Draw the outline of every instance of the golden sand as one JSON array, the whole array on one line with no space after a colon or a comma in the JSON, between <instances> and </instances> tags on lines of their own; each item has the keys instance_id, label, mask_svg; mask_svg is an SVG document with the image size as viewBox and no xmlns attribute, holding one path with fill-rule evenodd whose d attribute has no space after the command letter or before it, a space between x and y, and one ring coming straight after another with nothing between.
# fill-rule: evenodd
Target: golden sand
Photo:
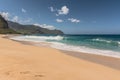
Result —
<instances>
[{"instance_id":1,"label":"golden sand","mask_svg":"<svg viewBox=\"0 0 120 80\"><path fill-rule=\"evenodd\" d=\"M18 42L13 41L8 39L2 38L3 35L0 35L0 80L120 80L120 71L115 69L111 68L95 63L94 63L76 58L68 55L66 55L59 51L55 49L44 47L40 47L29 45L25 45Z\"/></svg>"}]
</instances>

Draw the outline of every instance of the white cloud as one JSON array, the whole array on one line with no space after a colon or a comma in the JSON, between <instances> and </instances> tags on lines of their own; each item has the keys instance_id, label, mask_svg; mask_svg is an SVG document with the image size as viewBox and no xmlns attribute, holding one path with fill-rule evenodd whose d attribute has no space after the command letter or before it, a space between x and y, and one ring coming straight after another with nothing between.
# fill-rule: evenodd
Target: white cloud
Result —
<instances>
[{"instance_id":1,"label":"white cloud","mask_svg":"<svg viewBox=\"0 0 120 80\"><path fill-rule=\"evenodd\" d=\"M57 16L59 16L59 14L54 14Z\"/></svg>"},{"instance_id":2,"label":"white cloud","mask_svg":"<svg viewBox=\"0 0 120 80\"><path fill-rule=\"evenodd\" d=\"M14 16L11 20L11 21L16 22L22 24L27 24L31 22L33 20L31 18L25 19L21 19L17 16Z\"/></svg>"},{"instance_id":3,"label":"white cloud","mask_svg":"<svg viewBox=\"0 0 120 80\"><path fill-rule=\"evenodd\" d=\"M26 10L22 8L21 11L24 13L28 12Z\"/></svg>"},{"instance_id":4,"label":"white cloud","mask_svg":"<svg viewBox=\"0 0 120 80\"><path fill-rule=\"evenodd\" d=\"M10 14L7 12L0 12L0 15L7 20L9 20Z\"/></svg>"},{"instance_id":5,"label":"white cloud","mask_svg":"<svg viewBox=\"0 0 120 80\"><path fill-rule=\"evenodd\" d=\"M14 16L12 20L14 22L18 22L19 20L18 16Z\"/></svg>"},{"instance_id":6,"label":"white cloud","mask_svg":"<svg viewBox=\"0 0 120 80\"><path fill-rule=\"evenodd\" d=\"M64 21L61 19L55 19L57 20L55 21L60 23Z\"/></svg>"},{"instance_id":7,"label":"white cloud","mask_svg":"<svg viewBox=\"0 0 120 80\"><path fill-rule=\"evenodd\" d=\"M32 21L32 20L33 19L29 18L23 21L26 23L28 23Z\"/></svg>"},{"instance_id":8,"label":"white cloud","mask_svg":"<svg viewBox=\"0 0 120 80\"><path fill-rule=\"evenodd\" d=\"M53 7L49 7L51 12L54 12L55 11Z\"/></svg>"},{"instance_id":9,"label":"white cloud","mask_svg":"<svg viewBox=\"0 0 120 80\"><path fill-rule=\"evenodd\" d=\"M69 8L66 6L62 6L61 9L56 9L51 6L50 8L49 6L49 8L51 12L55 12L56 17L57 16L62 15L67 15L69 12Z\"/></svg>"},{"instance_id":10,"label":"white cloud","mask_svg":"<svg viewBox=\"0 0 120 80\"><path fill-rule=\"evenodd\" d=\"M63 7L60 8L62 9L58 10L58 14L61 15L67 15L69 12L69 8L67 6L63 6Z\"/></svg>"},{"instance_id":11,"label":"white cloud","mask_svg":"<svg viewBox=\"0 0 120 80\"><path fill-rule=\"evenodd\" d=\"M7 20L20 23L22 24L26 24L31 22L33 20L31 18L23 19L22 20L19 16L13 15L12 15L8 12L0 12L0 15L6 20Z\"/></svg>"},{"instance_id":12,"label":"white cloud","mask_svg":"<svg viewBox=\"0 0 120 80\"><path fill-rule=\"evenodd\" d=\"M38 26L44 28L48 28L46 29L52 30L56 29L54 26L45 24L40 24L36 23L32 25Z\"/></svg>"},{"instance_id":13,"label":"white cloud","mask_svg":"<svg viewBox=\"0 0 120 80\"><path fill-rule=\"evenodd\" d=\"M80 20L72 18L68 18L68 20L74 23L79 23L80 21Z\"/></svg>"}]
</instances>

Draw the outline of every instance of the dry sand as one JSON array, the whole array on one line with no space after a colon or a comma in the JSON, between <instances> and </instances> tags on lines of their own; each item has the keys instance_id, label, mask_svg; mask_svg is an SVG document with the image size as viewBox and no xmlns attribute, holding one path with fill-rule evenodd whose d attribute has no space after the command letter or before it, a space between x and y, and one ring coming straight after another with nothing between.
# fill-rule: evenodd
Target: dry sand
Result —
<instances>
[{"instance_id":1,"label":"dry sand","mask_svg":"<svg viewBox=\"0 0 120 80\"><path fill-rule=\"evenodd\" d=\"M120 80L120 70L119 70L101 65L96 63L94 63L80 59L67 55L66 55L59 51L55 49L50 48L33 46L29 45L25 45L18 42L13 41L8 39L2 38L3 35L0 35L0 80Z\"/></svg>"}]
</instances>

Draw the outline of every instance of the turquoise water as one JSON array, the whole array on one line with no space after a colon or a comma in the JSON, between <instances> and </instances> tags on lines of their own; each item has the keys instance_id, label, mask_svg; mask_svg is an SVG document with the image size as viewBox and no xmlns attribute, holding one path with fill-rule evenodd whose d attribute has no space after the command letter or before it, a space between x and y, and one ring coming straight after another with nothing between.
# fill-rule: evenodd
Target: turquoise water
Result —
<instances>
[{"instance_id":1,"label":"turquoise water","mask_svg":"<svg viewBox=\"0 0 120 80\"><path fill-rule=\"evenodd\" d=\"M119 57L120 59L120 35L42 35L36 34L38 35L29 35L21 36L17 36L11 39L25 41L27 41L37 42L38 45L40 44L38 42L46 42L51 43L51 47L58 49L70 51L82 52L95 54L109 56L115 57Z\"/></svg>"},{"instance_id":2,"label":"turquoise water","mask_svg":"<svg viewBox=\"0 0 120 80\"><path fill-rule=\"evenodd\" d=\"M63 39L58 41L59 42L60 42L72 45L79 46L84 46L92 48L101 49L107 50L120 51L120 35L65 35Z\"/></svg>"}]
</instances>

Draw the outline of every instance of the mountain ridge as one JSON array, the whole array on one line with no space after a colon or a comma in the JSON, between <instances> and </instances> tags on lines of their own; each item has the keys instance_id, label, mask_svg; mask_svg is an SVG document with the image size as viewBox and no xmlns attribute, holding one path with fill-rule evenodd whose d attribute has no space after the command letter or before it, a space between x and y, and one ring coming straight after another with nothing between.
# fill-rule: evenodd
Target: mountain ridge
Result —
<instances>
[{"instance_id":1,"label":"mountain ridge","mask_svg":"<svg viewBox=\"0 0 120 80\"><path fill-rule=\"evenodd\" d=\"M43 28L39 26L33 25L24 25L16 22L8 21L6 21L0 14L0 33L3 34L10 34L8 33L16 34L20 33L21 34L51 34L60 35L65 34L60 30L54 29L56 30L50 30L46 28Z\"/></svg>"}]
</instances>

